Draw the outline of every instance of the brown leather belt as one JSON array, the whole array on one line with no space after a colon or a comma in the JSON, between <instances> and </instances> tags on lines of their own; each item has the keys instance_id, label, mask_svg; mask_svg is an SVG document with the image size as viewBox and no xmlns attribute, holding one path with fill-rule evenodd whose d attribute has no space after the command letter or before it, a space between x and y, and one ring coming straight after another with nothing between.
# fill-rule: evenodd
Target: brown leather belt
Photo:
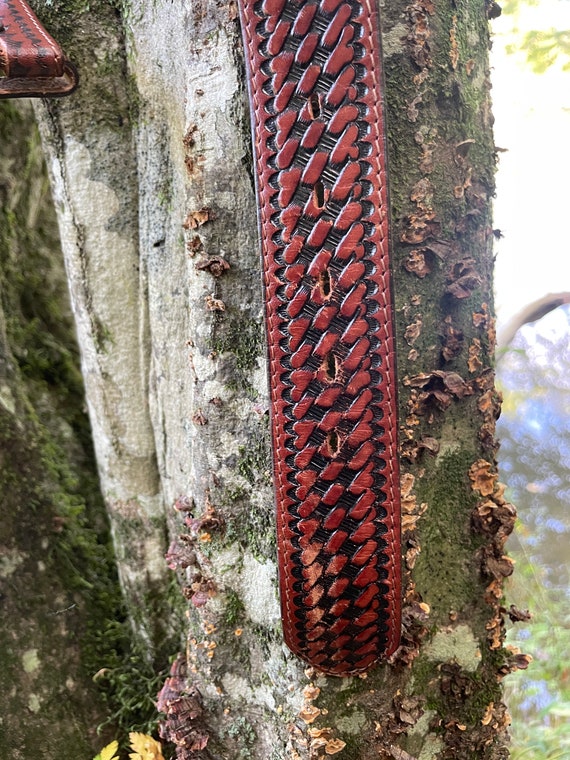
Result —
<instances>
[{"instance_id":1,"label":"brown leather belt","mask_svg":"<svg viewBox=\"0 0 570 760\"><path fill-rule=\"evenodd\" d=\"M0 98L27 97L53 97L68 95L77 87L78 76L74 67L65 57L58 43L46 32L33 12L24 0L0 0Z\"/></svg>"},{"instance_id":2,"label":"brown leather belt","mask_svg":"<svg viewBox=\"0 0 570 760\"><path fill-rule=\"evenodd\" d=\"M287 646L311 664L329 674L348 675L365 671L380 658L392 654L399 644L401 608L399 485L395 372L382 71L377 0L241 0L240 9L248 73L261 238L269 360L274 478L277 503L278 548L283 629Z\"/></svg>"}]
</instances>

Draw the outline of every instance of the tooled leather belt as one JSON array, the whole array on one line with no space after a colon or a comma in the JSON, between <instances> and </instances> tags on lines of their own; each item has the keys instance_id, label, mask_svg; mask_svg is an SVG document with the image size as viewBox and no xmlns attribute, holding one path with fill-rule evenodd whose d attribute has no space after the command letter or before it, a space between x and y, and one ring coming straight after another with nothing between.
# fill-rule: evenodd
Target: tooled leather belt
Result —
<instances>
[{"instance_id":1,"label":"tooled leather belt","mask_svg":"<svg viewBox=\"0 0 570 760\"><path fill-rule=\"evenodd\" d=\"M78 79L76 70L63 53L59 45L46 31L30 8L24 0L0 0L0 98L27 97L56 97L70 94L77 87Z\"/></svg>"},{"instance_id":2,"label":"tooled leather belt","mask_svg":"<svg viewBox=\"0 0 570 760\"><path fill-rule=\"evenodd\" d=\"M394 347L382 75L377 0L239 0L252 116L268 342L274 478L276 495L280 589L284 637L289 647L312 665L330 674L347 675L362 672L398 647L400 629L401 563Z\"/></svg>"}]
</instances>

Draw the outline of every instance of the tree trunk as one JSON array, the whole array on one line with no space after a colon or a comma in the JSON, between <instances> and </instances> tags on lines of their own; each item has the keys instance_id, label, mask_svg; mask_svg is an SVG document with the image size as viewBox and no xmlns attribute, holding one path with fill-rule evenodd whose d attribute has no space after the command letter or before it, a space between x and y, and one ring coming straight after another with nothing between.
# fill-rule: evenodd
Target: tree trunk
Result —
<instances>
[{"instance_id":1,"label":"tree trunk","mask_svg":"<svg viewBox=\"0 0 570 760\"><path fill-rule=\"evenodd\" d=\"M500 678L526 660L503 650L502 579L512 571L502 546L515 518L496 481L494 427L499 401L493 385L492 232L490 213L495 159L488 84L488 23L481 0L444 3L396 0L382 9L397 314L404 537L405 597L403 645L392 659L363 678L334 679L307 668L283 647L278 607L259 259L244 64L235 2L134 2L120 7L103 3L90 11L65 0L39 7L39 13L81 69L80 91L65 101L36 104L53 183L100 475L116 548L120 576L136 631L151 651L184 620L179 599L172 595L163 556L170 533L169 559L190 602L186 630L187 690L194 708L185 728L191 748L182 758L311 758L338 753L345 760L376 758L505 758L509 718L501 701Z\"/></svg>"},{"instance_id":2,"label":"tree trunk","mask_svg":"<svg viewBox=\"0 0 570 760\"><path fill-rule=\"evenodd\" d=\"M83 412L83 393L55 217L37 129L29 102L1 102L0 107L0 485L2 496L2 518L0 522L0 710L2 717L0 756L16 759L40 756L51 759L68 757L72 750L85 758L98 740L95 727L106 718L106 707L91 676L102 666L101 637L119 624L122 606L108 535L104 506L100 497L87 417ZM108 647L122 645L120 633Z\"/></svg>"}]
</instances>

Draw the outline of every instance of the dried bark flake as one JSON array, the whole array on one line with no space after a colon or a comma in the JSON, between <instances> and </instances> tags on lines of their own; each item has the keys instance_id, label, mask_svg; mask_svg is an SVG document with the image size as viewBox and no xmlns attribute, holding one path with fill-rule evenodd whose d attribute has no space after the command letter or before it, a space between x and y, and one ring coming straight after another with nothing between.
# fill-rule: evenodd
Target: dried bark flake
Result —
<instances>
[{"instance_id":1,"label":"dried bark flake","mask_svg":"<svg viewBox=\"0 0 570 760\"><path fill-rule=\"evenodd\" d=\"M410 251L403 265L407 272L415 275L419 278L422 279L431 273L432 267L426 257L427 248L421 248Z\"/></svg>"},{"instance_id":2,"label":"dried bark flake","mask_svg":"<svg viewBox=\"0 0 570 760\"><path fill-rule=\"evenodd\" d=\"M214 256L209 258L202 258L196 262L195 267L198 271L208 271L213 277L219 277L230 269L230 264L221 256Z\"/></svg>"},{"instance_id":3,"label":"dried bark flake","mask_svg":"<svg viewBox=\"0 0 570 760\"><path fill-rule=\"evenodd\" d=\"M332 755L336 754L341 751L346 747L346 743L340 739L333 739L326 743L325 748L325 753L328 755Z\"/></svg>"},{"instance_id":4,"label":"dried bark flake","mask_svg":"<svg viewBox=\"0 0 570 760\"><path fill-rule=\"evenodd\" d=\"M479 459L471 467L469 471L469 476L472 482L472 486L473 490L478 490L482 496L490 496L495 490L497 479L497 473L492 471L492 465L485 460Z\"/></svg>"},{"instance_id":5,"label":"dried bark flake","mask_svg":"<svg viewBox=\"0 0 570 760\"><path fill-rule=\"evenodd\" d=\"M448 294L458 299L463 299L469 297L473 291L481 285L481 278L475 268L475 260L468 258L455 263L449 270L447 278L448 285L445 291Z\"/></svg>"},{"instance_id":6,"label":"dried bark flake","mask_svg":"<svg viewBox=\"0 0 570 760\"><path fill-rule=\"evenodd\" d=\"M205 297L206 307L211 311L220 312L224 312L226 308L225 303L221 299L215 298L213 295L209 294Z\"/></svg>"},{"instance_id":7,"label":"dried bark flake","mask_svg":"<svg viewBox=\"0 0 570 760\"><path fill-rule=\"evenodd\" d=\"M409 215L404 221L404 227L400 236L401 242L413 245L417 245L423 243L430 237L437 237L440 231L441 226L433 210L419 211L418 213Z\"/></svg>"},{"instance_id":8,"label":"dried bark flake","mask_svg":"<svg viewBox=\"0 0 570 760\"><path fill-rule=\"evenodd\" d=\"M482 352L482 347L480 339L475 338L469 347L468 352L468 367L470 372L473 373L479 372L484 367L480 357Z\"/></svg>"},{"instance_id":9,"label":"dried bark flake","mask_svg":"<svg viewBox=\"0 0 570 760\"><path fill-rule=\"evenodd\" d=\"M189 230L195 230L210 220L210 211L207 207L200 210L189 212L183 224L183 228Z\"/></svg>"},{"instance_id":10,"label":"dried bark flake","mask_svg":"<svg viewBox=\"0 0 570 760\"><path fill-rule=\"evenodd\" d=\"M318 718L322 711L318 708L312 705L305 705L299 713L299 717L307 724L311 724Z\"/></svg>"},{"instance_id":11,"label":"dried bark flake","mask_svg":"<svg viewBox=\"0 0 570 760\"><path fill-rule=\"evenodd\" d=\"M408 345L412 346L414 342L418 339L421 334L422 325L423 323L421 317L417 317L415 321L408 325L405 330L404 337Z\"/></svg>"}]
</instances>

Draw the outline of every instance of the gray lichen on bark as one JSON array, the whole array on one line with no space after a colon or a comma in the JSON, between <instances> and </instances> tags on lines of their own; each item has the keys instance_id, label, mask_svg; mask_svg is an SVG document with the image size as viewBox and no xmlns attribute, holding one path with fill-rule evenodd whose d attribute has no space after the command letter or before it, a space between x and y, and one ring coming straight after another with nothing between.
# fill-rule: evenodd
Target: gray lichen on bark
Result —
<instances>
[{"instance_id":1,"label":"gray lichen on bark","mask_svg":"<svg viewBox=\"0 0 570 760\"><path fill-rule=\"evenodd\" d=\"M111 7L101 8L96 15L86 12L80 14L67 42L70 52L76 50L74 36L81 38L82 47L77 47L77 63L81 70L81 95L62 102L36 102L35 107L48 160L81 356L81 362L102 490L108 507L121 581L136 631L152 652L172 627L166 615L167 570L163 559L167 544L165 513L156 457L155 436L149 406L150 361L151 357L146 282L139 251L139 181L132 125L133 106L128 85L123 34Z\"/></svg>"}]
</instances>

